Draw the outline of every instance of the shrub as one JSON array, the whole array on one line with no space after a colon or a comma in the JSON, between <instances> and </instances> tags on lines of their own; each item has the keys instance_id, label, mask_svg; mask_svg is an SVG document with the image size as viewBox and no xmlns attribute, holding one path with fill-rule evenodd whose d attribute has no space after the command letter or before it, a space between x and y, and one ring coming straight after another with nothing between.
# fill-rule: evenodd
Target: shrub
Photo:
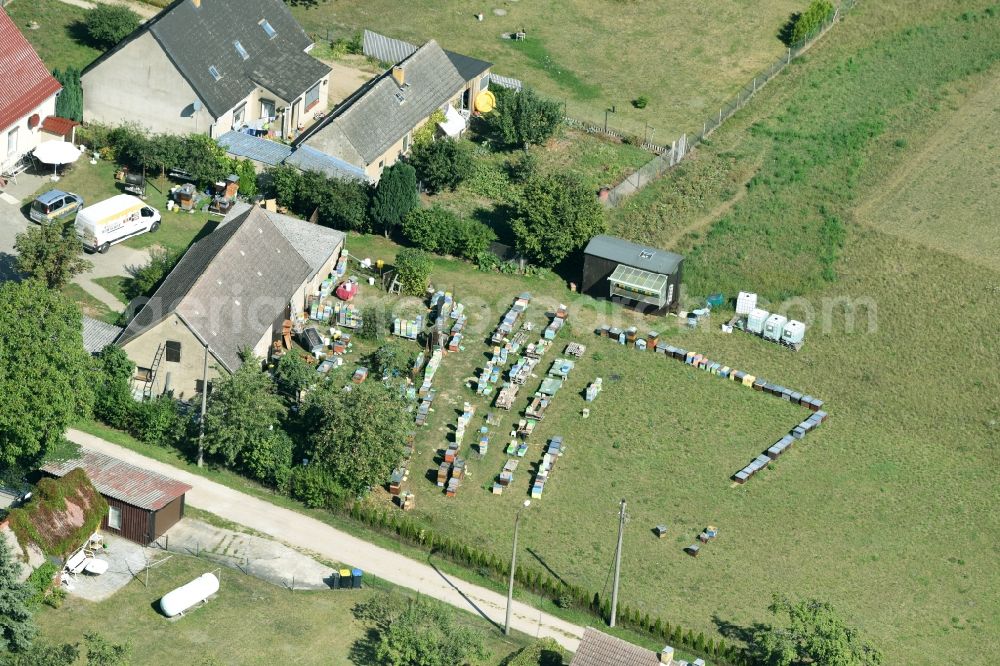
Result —
<instances>
[{"instance_id":1,"label":"shrub","mask_svg":"<svg viewBox=\"0 0 1000 666\"><path fill-rule=\"evenodd\" d=\"M180 255L172 253L164 249L155 249L150 252L149 262L144 266L131 269L132 275L124 287L125 296L130 300L144 296L151 296L159 285L180 259Z\"/></svg>"},{"instance_id":2,"label":"shrub","mask_svg":"<svg viewBox=\"0 0 1000 666\"><path fill-rule=\"evenodd\" d=\"M412 144L415 148L418 146L425 146L433 141L437 130L438 124L445 121L445 113L439 109L434 111L425 123L412 132Z\"/></svg>"},{"instance_id":3,"label":"shrub","mask_svg":"<svg viewBox=\"0 0 1000 666\"><path fill-rule=\"evenodd\" d=\"M64 88L58 96L56 102L56 116L67 118L80 122L82 121L83 99L83 91L80 77L81 73L79 69L70 67L65 70L54 69L53 76Z\"/></svg>"},{"instance_id":4,"label":"shrub","mask_svg":"<svg viewBox=\"0 0 1000 666\"><path fill-rule=\"evenodd\" d=\"M496 237L495 233L487 226L475 220L461 218L444 208L436 205L430 208L420 208L412 210L404 220L403 233L407 239L421 249L432 252L474 259L487 250Z\"/></svg>"},{"instance_id":5,"label":"shrub","mask_svg":"<svg viewBox=\"0 0 1000 666\"><path fill-rule=\"evenodd\" d=\"M384 338L388 332L390 327L389 315L385 308L377 305L365 306L362 312L362 322L359 332L360 337L369 340L380 340Z\"/></svg>"},{"instance_id":6,"label":"shrub","mask_svg":"<svg viewBox=\"0 0 1000 666\"><path fill-rule=\"evenodd\" d=\"M111 48L138 28L140 24L140 17L134 11L123 5L108 5L101 4L88 11L85 17L85 23L88 35L96 46L103 49Z\"/></svg>"},{"instance_id":7,"label":"shrub","mask_svg":"<svg viewBox=\"0 0 1000 666\"><path fill-rule=\"evenodd\" d=\"M241 195L250 198L254 197L258 193L257 180L257 174L256 169L252 161L247 158L242 160L234 160L233 169L234 173L239 177L239 190Z\"/></svg>"},{"instance_id":8,"label":"shrub","mask_svg":"<svg viewBox=\"0 0 1000 666\"><path fill-rule=\"evenodd\" d=\"M424 296L429 281L431 263L429 257L421 249L405 248L398 253L395 264L403 293L416 296Z\"/></svg>"},{"instance_id":9,"label":"shrub","mask_svg":"<svg viewBox=\"0 0 1000 666\"><path fill-rule=\"evenodd\" d=\"M343 491L319 465L296 466L291 472L288 482L289 492L292 497L302 502L311 508L339 508L343 497Z\"/></svg>"},{"instance_id":10,"label":"shrub","mask_svg":"<svg viewBox=\"0 0 1000 666\"><path fill-rule=\"evenodd\" d=\"M144 442L160 446L172 446L181 440L184 432L184 423L176 402L170 396L161 396L135 404L133 411L129 429L132 434Z\"/></svg>"},{"instance_id":11,"label":"shrub","mask_svg":"<svg viewBox=\"0 0 1000 666\"><path fill-rule=\"evenodd\" d=\"M383 345L370 355L369 361L375 371L380 375L401 376L407 373L413 361L413 357L400 343L393 341Z\"/></svg>"},{"instance_id":12,"label":"shrub","mask_svg":"<svg viewBox=\"0 0 1000 666\"><path fill-rule=\"evenodd\" d=\"M519 184L525 184L537 176L539 172L539 164L537 154L527 149L521 153L520 158L510 163L510 174L513 181Z\"/></svg>"},{"instance_id":13,"label":"shrub","mask_svg":"<svg viewBox=\"0 0 1000 666\"><path fill-rule=\"evenodd\" d=\"M647 107L649 101L647 96L641 95L631 102L633 106L638 109L643 109Z\"/></svg>"},{"instance_id":14,"label":"shrub","mask_svg":"<svg viewBox=\"0 0 1000 666\"><path fill-rule=\"evenodd\" d=\"M493 135L501 142L509 146L524 147L531 144L541 144L550 138L562 122L562 111L559 103L539 96L529 87L518 91L505 88L495 90L496 108L486 116L486 123Z\"/></svg>"},{"instance_id":15,"label":"shrub","mask_svg":"<svg viewBox=\"0 0 1000 666\"><path fill-rule=\"evenodd\" d=\"M830 0L812 0L804 12L793 18L789 38L789 46L802 44L805 40L813 36L822 26L828 20L835 14L835 8Z\"/></svg>"},{"instance_id":16,"label":"shrub","mask_svg":"<svg viewBox=\"0 0 1000 666\"><path fill-rule=\"evenodd\" d=\"M420 181L429 192L434 193L447 189L453 190L472 173L473 161L468 143L447 138L420 145L414 146L410 162L413 166Z\"/></svg>"}]
</instances>

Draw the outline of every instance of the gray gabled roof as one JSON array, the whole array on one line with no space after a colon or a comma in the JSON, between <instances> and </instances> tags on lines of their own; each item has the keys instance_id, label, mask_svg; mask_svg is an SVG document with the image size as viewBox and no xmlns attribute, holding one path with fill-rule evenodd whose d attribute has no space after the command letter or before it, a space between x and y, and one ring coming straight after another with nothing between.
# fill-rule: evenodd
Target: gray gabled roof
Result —
<instances>
[{"instance_id":1,"label":"gray gabled roof","mask_svg":"<svg viewBox=\"0 0 1000 666\"><path fill-rule=\"evenodd\" d=\"M592 238L586 247L585 254L606 259L654 273L660 273L670 275L674 274L683 261L683 256L668 251L636 244L620 238L607 235L599 235Z\"/></svg>"},{"instance_id":2,"label":"gray gabled roof","mask_svg":"<svg viewBox=\"0 0 1000 666\"><path fill-rule=\"evenodd\" d=\"M282 143L236 131L229 131L218 138L218 143L230 154L236 156L253 160L269 166L275 166L282 163L293 151L290 147Z\"/></svg>"},{"instance_id":3,"label":"gray gabled roof","mask_svg":"<svg viewBox=\"0 0 1000 666\"><path fill-rule=\"evenodd\" d=\"M316 275L326 264L336 249L342 246L346 239L346 233L334 229L286 215L261 209L285 238L306 262L311 270L311 277ZM240 217L251 208L250 204L240 202L235 204L221 224L225 224Z\"/></svg>"},{"instance_id":4,"label":"gray gabled roof","mask_svg":"<svg viewBox=\"0 0 1000 666\"><path fill-rule=\"evenodd\" d=\"M259 86L289 103L330 73L330 68L306 53L312 42L281 0L203 0L197 8L191 0L177 0L121 42L126 43L147 31L152 35L213 116L217 118L231 109ZM267 35L261 25L265 19L277 33L272 39ZM244 61L234 44L238 40L249 57ZM87 67L85 72L97 66L121 45ZM217 82L209 70L213 66L221 76Z\"/></svg>"},{"instance_id":5,"label":"gray gabled roof","mask_svg":"<svg viewBox=\"0 0 1000 666\"><path fill-rule=\"evenodd\" d=\"M119 327L84 315L82 317L83 339L83 345L86 351L91 354L96 354L100 352L107 346L113 343L121 333L123 329Z\"/></svg>"},{"instance_id":6,"label":"gray gabled roof","mask_svg":"<svg viewBox=\"0 0 1000 666\"><path fill-rule=\"evenodd\" d=\"M371 164L419 123L445 104L464 87L466 82L439 45L432 40L419 48L399 64L405 78L405 85L400 88L389 70L354 100L343 105L304 138L303 144L363 167Z\"/></svg>"},{"instance_id":7,"label":"gray gabled roof","mask_svg":"<svg viewBox=\"0 0 1000 666\"><path fill-rule=\"evenodd\" d=\"M227 370L234 371L242 364L238 354L243 348L254 346L288 305L294 293L312 274L310 266L278 229L261 208L253 208L230 222L222 225L203 239L192 245L153 295L129 324L117 344L123 345L143 334L171 314L178 315L200 339L208 344L213 354Z\"/></svg>"}]
</instances>

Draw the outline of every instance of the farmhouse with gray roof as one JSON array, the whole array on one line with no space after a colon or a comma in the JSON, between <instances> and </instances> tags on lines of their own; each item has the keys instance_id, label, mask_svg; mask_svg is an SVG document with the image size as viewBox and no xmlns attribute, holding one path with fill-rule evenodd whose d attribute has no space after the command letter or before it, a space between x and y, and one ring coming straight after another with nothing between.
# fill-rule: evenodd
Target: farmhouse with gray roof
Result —
<instances>
[{"instance_id":1,"label":"farmhouse with gray roof","mask_svg":"<svg viewBox=\"0 0 1000 666\"><path fill-rule=\"evenodd\" d=\"M432 40L412 52L379 77L365 85L328 116L297 140L296 145L309 147L361 169L371 181L377 181L383 169L390 166L410 150L413 131L424 125L435 111L444 111L456 117L460 110L470 111L479 92L487 87L490 63L462 56L452 57Z\"/></svg>"},{"instance_id":2,"label":"farmhouse with gray roof","mask_svg":"<svg viewBox=\"0 0 1000 666\"><path fill-rule=\"evenodd\" d=\"M202 133L217 138L232 129L248 127L269 131L286 137L312 122L315 114L326 111L330 68L307 54L314 44L291 15L283 0L176 0L84 70L82 77L85 121L115 125L136 121L153 131L179 134Z\"/></svg>"},{"instance_id":3,"label":"farmhouse with gray roof","mask_svg":"<svg viewBox=\"0 0 1000 666\"><path fill-rule=\"evenodd\" d=\"M267 359L274 341L280 338L282 323L304 311L307 298L317 291L323 279L329 276L344 246L344 233L242 203L212 233L192 245L149 300L139 310L116 342L137 365L136 388L150 396L172 391L177 398L188 398L200 391L206 345L209 356L209 378L237 370L242 363L239 352L249 348L257 357Z\"/></svg>"}]
</instances>

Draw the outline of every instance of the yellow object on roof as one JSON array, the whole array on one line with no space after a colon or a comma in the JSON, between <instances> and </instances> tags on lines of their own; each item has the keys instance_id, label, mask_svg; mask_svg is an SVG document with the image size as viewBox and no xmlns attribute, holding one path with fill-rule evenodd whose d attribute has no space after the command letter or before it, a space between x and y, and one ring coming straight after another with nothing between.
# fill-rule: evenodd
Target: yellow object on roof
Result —
<instances>
[{"instance_id":1,"label":"yellow object on roof","mask_svg":"<svg viewBox=\"0 0 1000 666\"><path fill-rule=\"evenodd\" d=\"M496 105L496 97L490 90L483 90L476 96L474 105L476 111L482 113L487 113L493 110Z\"/></svg>"}]
</instances>

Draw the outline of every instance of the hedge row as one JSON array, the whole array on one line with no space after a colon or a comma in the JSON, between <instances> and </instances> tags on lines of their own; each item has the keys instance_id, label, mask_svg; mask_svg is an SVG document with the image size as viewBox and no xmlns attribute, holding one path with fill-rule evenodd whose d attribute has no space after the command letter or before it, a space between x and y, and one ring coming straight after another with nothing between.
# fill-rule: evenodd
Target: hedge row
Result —
<instances>
[{"instance_id":1,"label":"hedge row","mask_svg":"<svg viewBox=\"0 0 1000 666\"><path fill-rule=\"evenodd\" d=\"M446 557L459 564L473 568L478 574L503 582L509 574L509 566L506 559L419 526L398 512L371 507L355 502L346 508L346 513L354 520ZM617 626L623 626L722 665L743 666L748 663L744 650L721 639L706 638L703 632L697 633L620 603L617 615ZM606 623L610 617L610 600L579 586L567 584L539 571L516 567L514 578L521 586L536 594L547 597L561 607L574 607L588 611Z\"/></svg>"}]
</instances>

